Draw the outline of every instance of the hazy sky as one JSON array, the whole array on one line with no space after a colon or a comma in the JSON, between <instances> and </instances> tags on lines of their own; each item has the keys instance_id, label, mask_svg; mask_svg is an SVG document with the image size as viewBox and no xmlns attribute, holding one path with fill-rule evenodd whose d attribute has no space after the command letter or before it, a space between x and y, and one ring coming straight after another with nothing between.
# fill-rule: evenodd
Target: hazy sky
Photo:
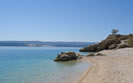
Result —
<instances>
[{"instance_id":1,"label":"hazy sky","mask_svg":"<svg viewBox=\"0 0 133 83\"><path fill-rule=\"evenodd\" d=\"M133 0L0 0L0 40L30 40L51 41L99 41L103 39L109 34L110 34L112 28L116 28L119 29L121 34L124 34L133 33Z\"/></svg>"}]
</instances>

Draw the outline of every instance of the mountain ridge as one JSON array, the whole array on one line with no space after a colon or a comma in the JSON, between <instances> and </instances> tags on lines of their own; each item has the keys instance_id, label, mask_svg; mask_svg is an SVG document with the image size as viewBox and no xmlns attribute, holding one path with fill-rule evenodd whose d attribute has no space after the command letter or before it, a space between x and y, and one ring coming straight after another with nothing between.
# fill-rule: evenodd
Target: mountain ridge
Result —
<instances>
[{"instance_id":1,"label":"mountain ridge","mask_svg":"<svg viewBox=\"0 0 133 83\"><path fill-rule=\"evenodd\" d=\"M58 47L82 47L87 46L92 44L96 44L98 42L72 42L58 41L0 41L0 46L21 46L34 47L45 47L49 46Z\"/></svg>"}]
</instances>

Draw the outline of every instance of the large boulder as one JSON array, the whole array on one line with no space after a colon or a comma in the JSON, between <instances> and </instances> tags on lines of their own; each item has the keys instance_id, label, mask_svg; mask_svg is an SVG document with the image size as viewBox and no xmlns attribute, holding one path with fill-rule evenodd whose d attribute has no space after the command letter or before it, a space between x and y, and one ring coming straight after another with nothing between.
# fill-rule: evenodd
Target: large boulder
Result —
<instances>
[{"instance_id":1,"label":"large boulder","mask_svg":"<svg viewBox=\"0 0 133 83\"><path fill-rule=\"evenodd\" d=\"M77 58L80 57L80 54L76 54L75 52L61 52L61 54L58 54L56 58L55 57L55 61L67 61L79 59Z\"/></svg>"}]
</instances>

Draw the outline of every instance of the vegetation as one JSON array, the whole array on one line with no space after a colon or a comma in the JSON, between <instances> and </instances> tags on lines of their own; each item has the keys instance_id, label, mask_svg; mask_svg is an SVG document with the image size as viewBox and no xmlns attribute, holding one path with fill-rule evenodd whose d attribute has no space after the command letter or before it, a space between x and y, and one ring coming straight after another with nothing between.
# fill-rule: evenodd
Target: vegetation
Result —
<instances>
[{"instance_id":1,"label":"vegetation","mask_svg":"<svg viewBox=\"0 0 133 83\"><path fill-rule=\"evenodd\" d=\"M129 47L133 47L133 36L131 37L129 37L128 41L128 45Z\"/></svg>"},{"instance_id":2,"label":"vegetation","mask_svg":"<svg viewBox=\"0 0 133 83\"><path fill-rule=\"evenodd\" d=\"M112 33L113 35L119 32L119 30L117 29L112 29Z\"/></svg>"}]
</instances>

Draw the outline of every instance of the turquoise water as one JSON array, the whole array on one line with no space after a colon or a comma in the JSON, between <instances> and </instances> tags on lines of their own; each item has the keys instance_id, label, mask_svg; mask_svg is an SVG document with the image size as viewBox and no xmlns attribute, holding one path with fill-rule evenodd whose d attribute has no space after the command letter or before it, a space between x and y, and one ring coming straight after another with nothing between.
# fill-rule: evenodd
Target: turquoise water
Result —
<instances>
[{"instance_id":1,"label":"turquoise water","mask_svg":"<svg viewBox=\"0 0 133 83\"><path fill-rule=\"evenodd\" d=\"M82 72L88 68L88 64L84 62L68 61L70 62L54 62L53 60L56 56L59 53L63 51L72 51L79 52L77 51L81 48L71 48L53 47L15 47L0 47L0 83L70 83L74 80L78 78L82 73Z\"/></svg>"}]
</instances>

